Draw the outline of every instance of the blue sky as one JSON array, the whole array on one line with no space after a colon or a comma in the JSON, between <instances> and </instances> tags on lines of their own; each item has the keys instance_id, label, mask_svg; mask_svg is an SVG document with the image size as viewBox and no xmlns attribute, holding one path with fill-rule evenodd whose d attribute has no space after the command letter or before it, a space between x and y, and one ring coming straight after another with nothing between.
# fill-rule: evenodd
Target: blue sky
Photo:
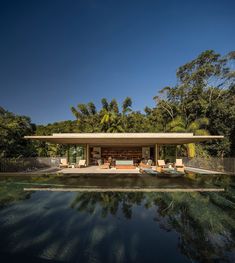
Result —
<instances>
[{"instance_id":1,"label":"blue sky","mask_svg":"<svg viewBox=\"0 0 235 263\"><path fill-rule=\"evenodd\" d=\"M78 1L66 0L36 0L32 1L18 0L0 0L0 105L13 112L30 116L34 123L46 123L74 118L70 111L71 106L92 101L99 105L101 98L106 97L110 99L115 98L120 102L127 96L131 96L133 100L133 108L137 110L143 110L145 106L154 106L153 98L161 88L167 85L174 85L176 69L181 65L195 58L198 54L207 49L212 49L221 54L225 54L235 49L235 0L229 0L152 0L119 0L115 1L91 0Z\"/></svg>"}]
</instances>

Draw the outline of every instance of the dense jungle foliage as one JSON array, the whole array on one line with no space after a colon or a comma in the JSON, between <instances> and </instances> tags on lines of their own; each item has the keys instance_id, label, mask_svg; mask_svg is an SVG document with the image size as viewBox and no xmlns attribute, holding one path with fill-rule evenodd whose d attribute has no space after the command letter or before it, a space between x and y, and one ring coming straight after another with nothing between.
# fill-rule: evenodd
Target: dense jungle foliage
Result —
<instances>
[{"instance_id":1,"label":"dense jungle foliage","mask_svg":"<svg viewBox=\"0 0 235 263\"><path fill-rule=\"evenodd\" d=\"M182 147L181 154L192 156L215 156L222 157L235 155L235 69L234 65L235 59L235 52L231 52L224 56L216 53L212 50L208 50L203 52L195 59L178 68L176 73L177 79L176 85L171 87L165 87L153 98L156 103L154 108L146 106L144 112L132 110L132 98L126 97L120 106L115 99L108 101L105 97L101 101L101 108L99 108L92 102L85 104L79 104L75 107L71 107L71 111L76 120L69 120L46 125L37 125L32 124L29 118L24 116L18 116L5 110L6 109L0 108L0 157L7 157L30 156L53 156L63 154L66 146L35 142L30 142L21 138L25 135L29 135L33 134L42 135L50 135L54 133L79 132L106 132L110 133L119 132L192 132L197 135L224 135L225 139L214 142L195 145L191 144Z\"/></svg>"}]
</instances>

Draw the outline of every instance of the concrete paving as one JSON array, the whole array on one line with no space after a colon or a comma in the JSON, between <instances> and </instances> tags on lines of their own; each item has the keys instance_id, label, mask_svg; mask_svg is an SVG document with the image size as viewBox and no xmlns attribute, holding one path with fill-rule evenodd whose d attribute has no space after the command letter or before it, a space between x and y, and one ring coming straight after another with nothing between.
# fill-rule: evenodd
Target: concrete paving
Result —
<instances>
[{"instance_id":1,"label":"concrete paving","mask_svg":"<svg viewBox=\"0 0 235 263\"><path fill-rule=\"evenodd\" d=\"M101 169L97 166L87 166L89 167L77 168L65 168L58 171L59 173L68 174L139 174L139 170L138 168L134 169ZM186 167L185 170L187 172L192 172L200 174L222 174L222 172L213 171L197 168L190 167ZM154 169L157 167L151 167Z\"/></svg>"},{"instance_id":2,"label":"concrete paving","mask_svg":"<svg viewBox=\"0 0 235 263\"><path fill-rule=\"evenodd\" d=\"M140 173L138 168L134 169L101 169L97 166L87 166L89 167L77 168L67 168L61 169L57 167L35 170L36 171L20 172L4 172L0 173L0 176L10 176L23 175L36 176L44 174L130 174L138 174ZM187 172L191 172L199 174L226 174L226 172L221 172L202 169L198 168L190 167L185 167L185 171ZM154 165L153 169L157 168Z\"/></svg>"},{"instance_id":3,"label":"concrete paving","mask_svg":"<svg viewBox=\"0 0 235 263\"><path fill-rule=\"evenodd\" d=\"M139 174L139 169L112 169L114 168L108 169L101 169L97 166L87 166L89 167L77 168L65 168L60 170L59 172L65 174L73 174L71 173L78 174L126 174Z\"/></svg>"},{"instance_id":4,"label":"concrete paving","mask_svg":"<svg viewBox=\"0 0 235 263\"><path fill-rule=\"evenodd\" d=\"M224 172L222 172L207 170L199 168L190 167L186 167L185 169L186 171L200 174L227 174Z\"/></svg>"}]
</instances>

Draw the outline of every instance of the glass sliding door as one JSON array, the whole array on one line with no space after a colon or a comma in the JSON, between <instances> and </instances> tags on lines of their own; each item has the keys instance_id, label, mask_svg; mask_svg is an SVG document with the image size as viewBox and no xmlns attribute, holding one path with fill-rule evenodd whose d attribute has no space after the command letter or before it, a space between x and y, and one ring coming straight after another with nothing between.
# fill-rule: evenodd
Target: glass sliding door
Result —
<instances>
[{"instance_id":1,"label":"glass sliding door","mask_svg":"<svg viewBox=\"0 0 235 263\"><path fill-rule=\"evenodd\" d=\"M176 149L177 149L176 145L161 145L159 150L160 159L165 160L166 163L174 163L176 159Z\"/></svg>"},{"instance_id":2,"label":"glass sliding door","mask_svg":"<svg viewBox=\"0 0 235 263\"><path fill-rule=\"evenodd\" d=\"M68 151L68 159L69 163L78 163L80 159L81 160L85 160L84 159L86 160L86 146L84 145L70 145Z\"/></svg>"}]
</instances>

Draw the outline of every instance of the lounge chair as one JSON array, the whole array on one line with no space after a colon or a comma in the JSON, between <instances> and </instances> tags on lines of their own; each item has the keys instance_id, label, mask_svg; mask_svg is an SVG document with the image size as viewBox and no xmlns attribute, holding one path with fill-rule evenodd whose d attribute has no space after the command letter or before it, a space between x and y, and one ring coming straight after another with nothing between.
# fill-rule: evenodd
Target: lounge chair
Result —
<instances>
[{"instance_id":1,"label":"lounge chair","mask_svg":"<svg viewBox=\"0 0 235 263\"><path fill-rule=\"evenodd\" d=\"M62 168L68 168L68 164L69 166L67 159L68 158L61 158L60 161L59 167Z\"/></svg>"},{"instance_id":2,"label":"lounge chair","mask_svg":"<svg viewBox=\"0 0 235 263\"><path fill-rule=\"evenodd\" d=\"M162 172L163 168L165 168L166 165L164 160L157 160L156 171L161 172Z\"/></svg>"},{"instance_id":3,"label":"lounge chair","mask_svg":"<svg viewBox=\"0 0 235 263\"><path fill-rule=\"evenodd\" d=\"M79 160L78 164L77 165L78 168L85 167L86 165L86 160Z\"/></svg>"},{"instance_id":4,"label":"lounge chair","mask_svg":"<svg viewBox=\"0 0 235 263\"><path fill-rule=\"evenodd\" d=\"M147 164L142 162L139 164L139 168L147 168L151 169L151 165L147 163Z\"/></svg>"},{"instance_id":5,"label":"lounge chair","mask_svg":"<svg viewBox=\"0 0 235 263\"><path fill-rule=\"evenodd\" d=\"M184 167L185 167L183 163L182 159L176 159L175 165L174 166L176 170L176 171L180 172L184 172Z\"/></svg>"},{"instance_id":6,"label":"lounge chair","mask_svg":"<svg viewBox=\"0 0 235 263\"><path fill-rule=\"evenodd\" d=\"M105 164L100 164L99 167L101 169L110 169L110 163L108 162L103 163Z\"/></svg>"}]
</instances>

